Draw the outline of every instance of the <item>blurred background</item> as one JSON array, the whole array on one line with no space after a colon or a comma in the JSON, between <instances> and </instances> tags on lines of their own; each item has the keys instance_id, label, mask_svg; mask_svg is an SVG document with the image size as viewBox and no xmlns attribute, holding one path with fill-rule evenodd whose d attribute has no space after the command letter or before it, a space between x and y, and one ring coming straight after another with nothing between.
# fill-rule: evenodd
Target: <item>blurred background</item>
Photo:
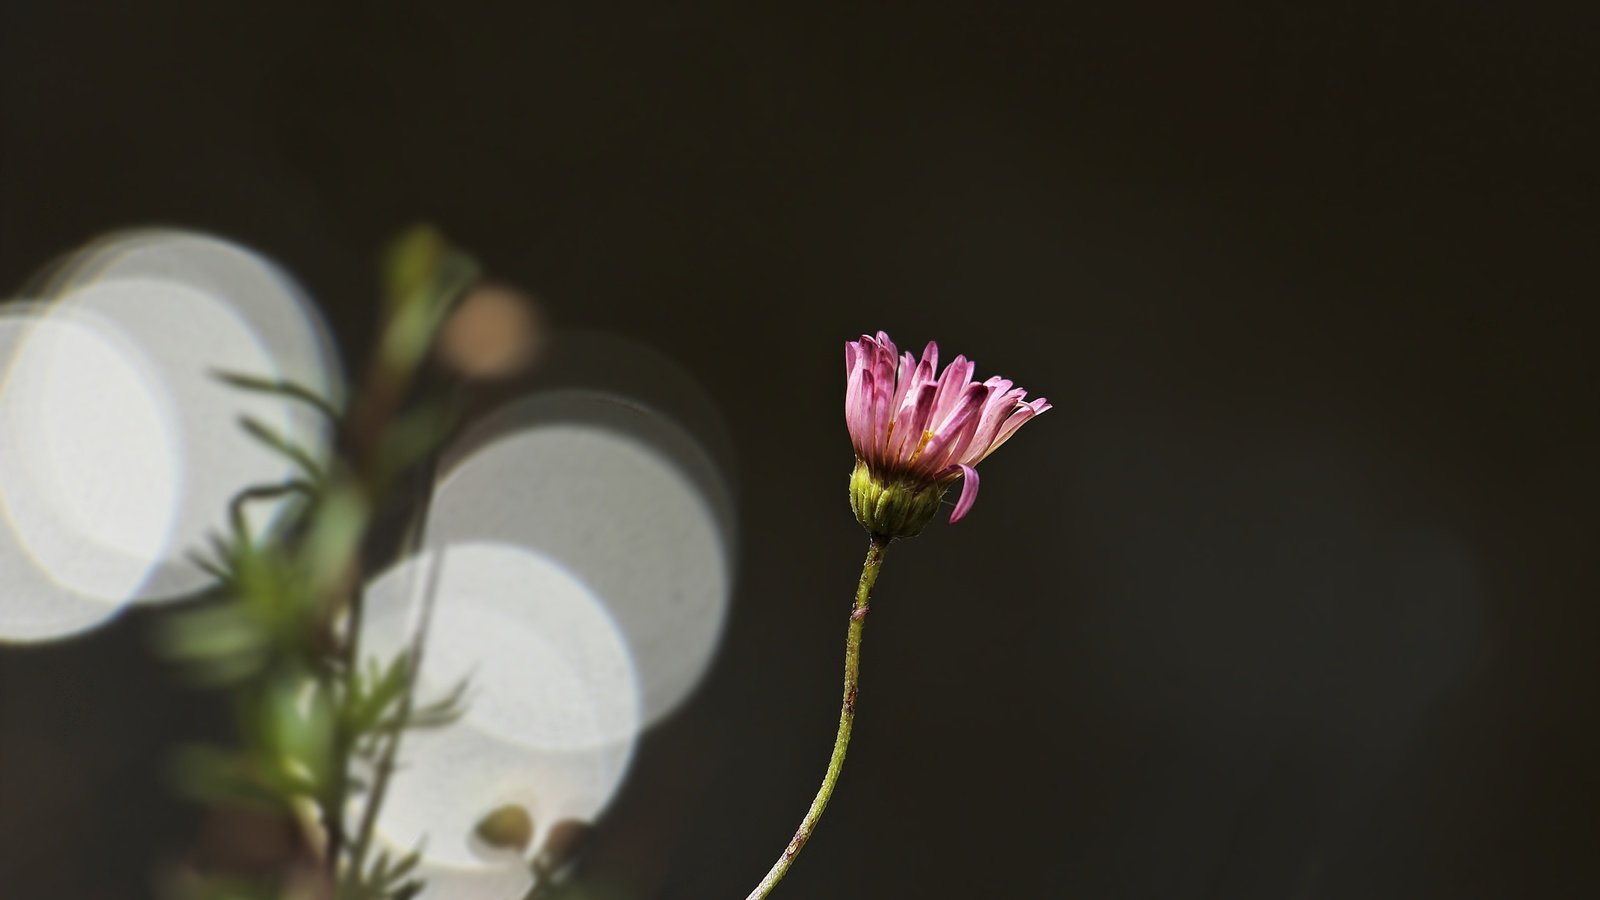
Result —
<instances>
[{"instance_id":1,"label":"blurred background","mask_svg":"<svg viewBox=\"0 0 1600 900\"><path fill-rule=\"evenodd\" d=\"M859 724L838 796L777 897L1468 898L1594 896L1599 785L1596 427L1592 253L1594 25L1510 4L1039 4L1022 10L939 3L768 9L749 4L9 3L0 6L0 285L29 301L47 264L103 235L156 226L208 235L295 285L327 383L364 369L378 316L377 252L416 219L435 222L535 311L544 343L530 406L486 404L486 433L521 435L432 510L465 540L520 540L563 561L503 577L577 600L553 621L587 623L623 698L554 736L533 716L517 739L606 752L532 779L534 793L580 770L593 780L571 800L592 824L577 869L596 897L742 898L790 837L820 777L836 722L843 628L865 541L844 500L851 455L842 420L842 343L880 327L913 349L932 338L1055 403L984 467L983 494L969 519L891 548L867 631ZM0 645L0 895L43 900L153 897L153 869L202 843L203 819L162 777L174 744L227 731L220 698L188 687L151 656L152 608ZM564 685L514 642L479 670ZM527 505L562 513L532 526L493 503L501 486ZM565 464L608 490L568 497ZM430 821L450 799L418 797L411 817ZM621 424L599 394L650 414ZM2 604L35 589L11 568Z\"/></svg>"}]
</instances>

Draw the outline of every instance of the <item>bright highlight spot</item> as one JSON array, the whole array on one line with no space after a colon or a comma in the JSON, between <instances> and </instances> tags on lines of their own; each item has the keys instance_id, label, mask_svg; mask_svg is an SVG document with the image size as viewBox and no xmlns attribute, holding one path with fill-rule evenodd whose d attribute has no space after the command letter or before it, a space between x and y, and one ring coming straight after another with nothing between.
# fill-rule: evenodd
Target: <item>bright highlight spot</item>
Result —
<instances>
[{"instance_id":1,"label":"bright highlight spot","mask_svg":"<svg viewBox=\"0 0 1600 900\"><path fill-rule=\"evenodd\" d=\"M292 464L239 429L239 419L248 415L321 459L328 452L328 426L304 405L279 397L242 391L216 380L218 370L298 383L336 399L342 395L336 362L320 322L297 289L277 268L245 249L202 235L165 231L120 235L92 244L58 267L49 281L51 303L11 306L0 319L0 514L0 558L17 560L0 573L0 639L41 640L72 634L109 617L128 600L161 600L204 589L211 578L190 560L211 534L225 532L229 500L249 485L281 482L297 474ZM262 503L248 508L253 526L264 529L280 507Z\"/></svg>"},{"instance_id":2,"label":"bright highlight spot","mask_svg":"<svg viewBox=\"0 0 1600 900\"><path fill-rule=\"evenodd\" d=\"M473 833L484 814L508 804L521 805L531 816L535 827L528 854L536 853L559 820L593 821L621 783L638 729L638 697L627 649L614 624L584 584L550 560L509 545L484 542L458 544L408 560L380 575L367 588L361 655L386 659L401 651L417 628L426 593L437 592L417 695L420 704L443 696L463 678L471 678L465 718L443 729L408 731L401 744L401 763L379 817L379 832L394 848L413 848L426 837L425 859L434 868L487 872L503 869L516 853L488 848Z\"/></svg>"},{"instance_id":3,"label":"bright highlight spot","mask_svg":"<svg viewBox=\"0 0 1600 900\"><path fill-rule=\"evenodd\" d=\"M511 543L559 563L590 588L624 635L642 691L642 723L649 725L674 709L693 690L712 658L726 613L731 562L716 512L703 484L689 477L690 466L710 467L696 443L672 422L650 411L599 393L567 391L539 395L516 403L488 418L464 437L434 498L426 532L430 545L479 539ZM629 736L614 729L624 721L612 715L598 723L611 741Z\"/></svg>"},{"instance_id":4,"label":"bright highlight spot","mask_svg":"<svg viewBox=\"0 0 1600 900\"><path fill-rule=\"evenodd\" d=\"M548 559L509 544L465 543L410 559L380 575L368 586L362 639L363 655L390 659L408 643L417 629L426 591L437 590L419 686L422 696L445 694L464 679L471 679L471 700L464 720L484 732L513 744L543 750L581 750L630 738L638 727L638 696L627 648L603 606L582 582Z\"/></svg>"},{"instance_id":5,"label":"bright highlight spot","mask_svg":"<svg viewBox=\"0 0 1600 900\"><path fill-rule=\"evenodd\" d=\"M173 502L181 467L168 397L159 390L147 361L117 340L117 333L85 317L56 314L39 322L14 360L0 396L0 430L13 450L0 457L0 501L18 539L39 565L65 587L118 604L145 580L150 560L162 554L173 525Z\"/></svg>"},{"instance_id":6,"label":"bright highlight spot","mask_svg":"<svg viewBox=\"0 0 1600 900\"><path fill-rule=\"evenodd\" d=\"M55 280L59 286L54 295L63 295L94 281L141 279L186 287L207 296L227 309L249 329L271 360L277 376L303 385L341 406L345 393L338 355L316 308L292 278L275 264L251 250L210 235L171 229L149 229L116 233L86 247ZM296 417L310 417L309 411L296 409ZM321 424L310 418L313 428Z\"/></svg>"},{"instance_id":7,"label":"bright highlight spot","mask_svg":"<svg viewBox=\"0 0 1600 900\"><path fill-rule=\"evenodd\" d=\"M40 306L15 306L0 315L0 465L0 640L37 640L69 635L97 625L114 615L147 576L146 560L162 552L171 528L170 507L162 502L178 479L179 460L170 441L172 413L163 394L149 390L150 366L101 324L81 316L43 316ZM116 447L113 465L98 465L97 448Z\"/></svg>"},{"instance_id":8,"label":"bright highlight spot","mask_svg":"<svg viewBox=\"0 0 1600 900\"><path fill-rule=\"evenodd\" d=\"M167 441L178 448L184 460L183 479L160 500L174 524L166 553L146 560L152 575L138 593L138 599L161 599L191 592L208 584L209 576L185 558L187 553L201 549L208 534L226 532L228 502L237 492L251 485L282 482L294 475L292 464L239 429L238 421L246 415L305 444L309 436L293 427L289 400L244 392L217 380L212 373L220 369L276 375L276 367L251 330L225 303L178 284L138 279L96 282L62 298L63 310L91 311L112 322L155 363L157 380L152 388L164 391L179 414ZM84 472L97 465L114 469L124 484L136 483L140 473L119 463L120 450L115 442L100 445L80 460ZM257 529L270 518L271 505L251 507ZM82 407L69 407L63 414L87 417Z\"/></svg>"},{"instance_id":9,"label":"bright highlight spot","mask_svg":"<svg viewBox=\"0 0 1600 900\"><path fill-rule=\"evenodd\" d=\"M639 733L683 702L711 662L726 614L733 556L732 511L723 473L692 433L635 395L667 399L666 408L715 411L678 370L633 346L557 339L540 379L582 385L516 400L475 424L446 452L423 532L424 551L371 584L365 629L367 647L397 648L417 627L418 600L433 577L439 594L422 674L423 698L442 696L464 675L472 678L466 720L439 731L411 733L402 746L403 768L393 785L378 825L384 843L399 853L426 839L422 869L428 900L515 900L535 885L526 860L564 844L565 828L595 820L620 784ZM535 827L526 853L491 847L473 832L487 813L511 805L527 811Z\"/></svg>"}]
</instances>

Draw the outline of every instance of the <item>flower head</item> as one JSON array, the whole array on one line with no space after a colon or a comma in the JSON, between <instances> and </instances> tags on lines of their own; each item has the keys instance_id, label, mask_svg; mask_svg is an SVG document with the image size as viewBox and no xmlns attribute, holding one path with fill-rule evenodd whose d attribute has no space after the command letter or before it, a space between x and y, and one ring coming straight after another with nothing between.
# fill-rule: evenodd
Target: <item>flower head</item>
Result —
<instances>
[{"instance_id":1,"label":"flower head","mask_svg":"<svg viewBox=\"0 0 1600 900\"><path fill-rule=\"evenodd\" d=\"M846 343L846 420L858 462L851 480L851 503L859 521L873 534L889 537L915 536L932 517L945 492L960 477L962 493L949 520L953 523L964 517L975 502L978 486L977 464L1007 441L1025 423L1051 407L1044 397L1025 402L1026 391L997 376L982 382L971 381L975 365L959 355L939 374L937 344L928 342L919 360L908 352L901 355L886 332Z\"/></svg>"}]
</instances>

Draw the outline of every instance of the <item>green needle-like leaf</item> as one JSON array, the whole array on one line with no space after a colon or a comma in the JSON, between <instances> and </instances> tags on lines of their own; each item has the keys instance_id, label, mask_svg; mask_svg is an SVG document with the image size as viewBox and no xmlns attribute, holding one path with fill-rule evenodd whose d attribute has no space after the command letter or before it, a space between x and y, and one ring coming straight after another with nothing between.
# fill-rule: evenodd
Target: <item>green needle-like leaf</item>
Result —
<instances>
[{"instance_id":1,"label":"green needle-like leaf","mask_svg":"<svg viewBox=\"0 0 1600 900\"><path fill-rule=\"evenodd\" d=\"M220 380L234 387L251 392L271 394L296 400L315 409L332 425L337 426L341 421L341 415L331 402L305 386L284 380L279 380L222 370L214 370L212 374Z\"/></svg>"}]
</instances>

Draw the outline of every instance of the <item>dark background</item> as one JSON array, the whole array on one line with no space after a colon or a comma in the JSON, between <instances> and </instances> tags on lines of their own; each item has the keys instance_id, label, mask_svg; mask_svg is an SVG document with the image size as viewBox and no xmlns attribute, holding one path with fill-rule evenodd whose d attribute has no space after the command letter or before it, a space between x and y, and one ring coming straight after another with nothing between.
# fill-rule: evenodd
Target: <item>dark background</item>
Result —
<instances>
[{"instance_id":1,"label":"dark background","mask_svg":"<svg viewBox=\"0 0 1600 900\"><path fill-rule=\"evenodd\" d=\"M319 299L356 372L375 320L374 254L394 231L424 216L543 302L554 326L619 332L666 352L703 383L732 430L743 538L736 596L720 657L692 704L647 739L587 858L587 872L645 898L743 897L788 838L820 775L833 726L844 617L864 542L842 496L851 457L842 422L841 342L880 326L908 345L935 338L1056 403L985 467L983 495L969 520L892 548L868 631L860 724L838 798L778 897L1470 898L1594 896L1599 803L1594 514L1600 495L1592 318L1594 223L1595 24L1510 3L954 5L455 3L98 4L10 0L0 7L0 283L19 286L47 259L110 229L161 222L221 233L279 259ZM0 651L0 896L46 900L145 897L151 862L182 850L194 823L156 776L171 736L193 730L205 704L148 664L143 614L81 640Z\"/></svg>"}]
</instances>

